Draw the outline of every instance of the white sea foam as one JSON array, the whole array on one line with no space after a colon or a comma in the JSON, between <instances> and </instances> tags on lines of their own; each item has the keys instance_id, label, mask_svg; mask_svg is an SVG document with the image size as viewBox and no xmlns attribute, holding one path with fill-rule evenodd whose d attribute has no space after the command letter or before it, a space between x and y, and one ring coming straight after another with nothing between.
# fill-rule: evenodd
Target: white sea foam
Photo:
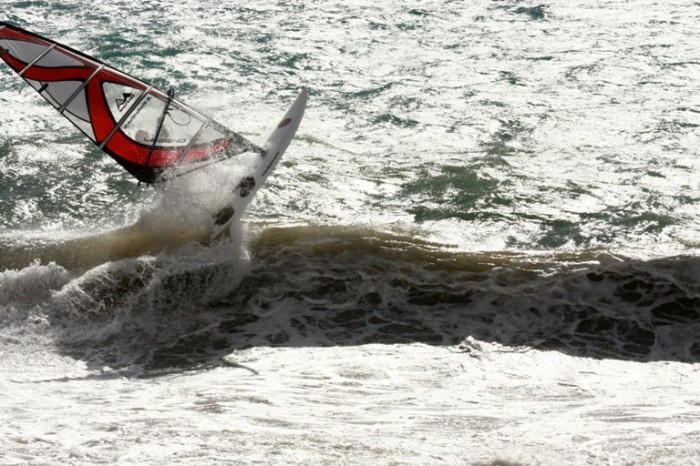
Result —
<instances>
[{"instance_id":1,"label":"white sea foam","mask_svg":"<svg viewBox=\"0 0 700 466\"><path fill-rule=\"evenodd\" d=\"M183 464L266 463L281 461L290 464L365 464L379 459L405 464L616 464L632 461L643 464L673 464L665 455L674 450L673 461L694 462L693 449L677 448L698 437L693 422L699 375L690 365L657 363L648 364L580 359L554 352L518 351L472 340L470 353L419 345L375 345L352 348L258 348L237 352L228 358L229 366L203 372L167 375L157 379L130 379L108 370L95 374L65 358L44 359L41 373L35 372L37 361L25 360L3 369L2 390L13 395L2 406L7 415L1 429L5 465L24 459L56 464L67 461L94 464L107 461L128 464L158 464L173 461ZM31 387L31 399L19 395Z\"/></svg>"},{"instance_id":2,"label":"white sea foam","mask_svg":"<svg viewBox=\"0 0 700 466\"><path fill-rule=\"evenodd\" d=\"M89 145L4 66L0 72L1 263L20 263L0 275L0 464L472 464L476 465L641 464L693 464L698 458L698 263L692 256L700 249L700 224L697 220L698 116L697 14L691 2L657 0L549 3L408 1L397 5L362 0L230 5L193 0L140 2L9 2L2 18L83 50L160 87L176 87L179 98L260 144L301 86L308 88L311 101L297 138L250 208L234 241L205 246L211 214L223 204L241 167L231 162L183 179L158 192L136 187L119 166Z\"/></svg>"}]
</instances>

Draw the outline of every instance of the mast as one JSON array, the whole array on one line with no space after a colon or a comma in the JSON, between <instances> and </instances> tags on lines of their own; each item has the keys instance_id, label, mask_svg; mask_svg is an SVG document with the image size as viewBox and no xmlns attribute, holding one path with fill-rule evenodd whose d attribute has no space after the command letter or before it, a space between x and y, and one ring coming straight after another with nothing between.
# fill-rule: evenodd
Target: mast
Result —
<instances>
[{"instance_id":1,"label":"mast","mask_svg":"<svg viewBox=\"0 0 700 466\"><path fill-rule=\"evenodd\" d=\"M164 123L165 117L169 109L171 103L174 98L175 92L174 88L170 88L167 92L168 100L167 98L166 104L163 111L158 121L158 126L147 157L145 163L146 166L148 166L150 159L156 145Z\"/></svg>"}]
</instances>

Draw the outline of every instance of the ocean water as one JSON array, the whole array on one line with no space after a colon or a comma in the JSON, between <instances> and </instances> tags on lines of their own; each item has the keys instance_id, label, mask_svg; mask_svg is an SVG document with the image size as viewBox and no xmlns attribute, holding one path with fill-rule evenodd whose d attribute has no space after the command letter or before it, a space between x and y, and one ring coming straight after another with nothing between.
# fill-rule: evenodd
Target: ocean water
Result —
<instances>
[{"instance_id":1,"label":"ocean water","mask_svg":"<svg viewBox=\"0 0 700 466\"><path fill-rule=\"evenodd\" d=\"M356 0L215 3L203 1L3 1L0 19L50 37L163 88L174 87L180 99L261 145L301 88L307 88L311 100L296 138L228 241L208 243L208 209L246 170L235 161L161 190L139 185L88 141L3 64L0 73L0 465L433 464L502 465L694 464L700 456L700 227L700 64L697 29L700 7L694 2L655 0L533 3L511 0L373 2Z\"/></svg>"}]
</instances>

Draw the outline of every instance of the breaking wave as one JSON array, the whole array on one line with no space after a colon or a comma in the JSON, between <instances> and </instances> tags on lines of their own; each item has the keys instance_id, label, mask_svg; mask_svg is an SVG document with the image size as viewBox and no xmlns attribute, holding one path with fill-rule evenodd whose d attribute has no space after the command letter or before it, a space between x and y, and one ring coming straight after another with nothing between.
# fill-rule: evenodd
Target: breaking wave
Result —
<instances>
[{"instance_id":1,"label":"breaking wave","mask_svg":"<svg viewBox=\"0 0 700 466\"><path fill-rule=\"evenodd\" d=\"M205 247L192 242L174 252L110 261L76 275L53 263L6 271L0 277L0 293L5 338L33 328L39 320L61 352L100 366L158 369L217 364L233 351L254 346L314 346L411 343L451 346L471 352L474 340L495 342L520 350L553 350L586 357L693 361L700 357L700 290L695 279L700 273L700 258L683 256L651 260L626 259L595 251L566 254L466 253L426 241L405 232L382 232L366 228L256 225L248 231L248 251L235 241Z\"/></svg>"}]
</instances>

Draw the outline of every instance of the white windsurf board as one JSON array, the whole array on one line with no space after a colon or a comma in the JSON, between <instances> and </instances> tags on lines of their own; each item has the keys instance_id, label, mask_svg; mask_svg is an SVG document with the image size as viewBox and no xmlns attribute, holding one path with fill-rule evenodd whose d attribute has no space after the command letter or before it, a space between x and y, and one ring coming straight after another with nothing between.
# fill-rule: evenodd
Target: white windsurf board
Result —
<instances>
[{"instance_id":1,"label":"white windsurf board","mask_svg":"<svg viewBox=\"0 0 700 466\"><path fill-rule=\"evenodd\" d=\"M304 113L308 97L306 90L303 90L281 120L268 139L264 147L265 151L257 161L249 174L238 181L233 191L233 195L229 203L214 215L214 225L212 229L211 239L215 240L230 233L231 227L239 221L256 193L274 169L296 133Z\"/></svg>"}]
</instances>

